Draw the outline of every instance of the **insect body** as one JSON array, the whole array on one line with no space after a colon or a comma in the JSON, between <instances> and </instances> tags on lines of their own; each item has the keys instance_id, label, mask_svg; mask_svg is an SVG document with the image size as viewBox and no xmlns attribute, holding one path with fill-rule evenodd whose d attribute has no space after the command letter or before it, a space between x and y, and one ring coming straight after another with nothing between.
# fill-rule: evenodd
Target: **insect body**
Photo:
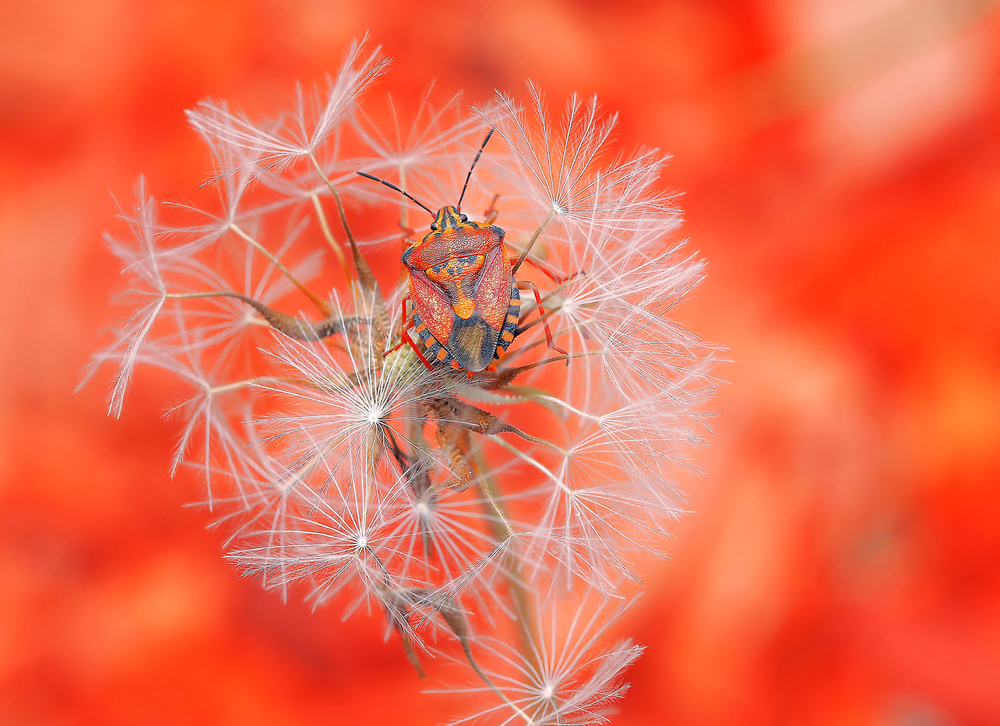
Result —
<instances>
[{"instance_id":1,"label":"insect body","mask_svg":"<svg viewBox=\"0 0 1000 726\"><path fill-rule=\"evenodd\" d=\"M439 210L430 233L403 253L402 258L408 279L410 296L415 308L412 321L415 330L427 347L425 357L471 372L478 372L503 355L514 338L520 316L520 294L512 274L511 263L503 243L504 229L491 224L471 221L455 207L447 206Z\"/></svg>"},{"instance_id":2,"label":"insect body","mask_svg":"<svg viewBox=\"0 0 1000 726\"><path fill-rule=\"evenodd\" d=\"M473 170L493 132L492 128L484 140L470 168L457 206L443 206L436 213L398 187L364 172L357 172L402 194L436 217L428 234L405 250L401 257L408 280L409 296L415 310L407 321L406 299L403 303L403 344L409 343L428 368L434 363L449 364L456 369L475 373L490 367L494 360L501 358L518 333L521 303L519 285L532 289L550 348L553 344L538 290L533 284L514 280L514 273L527 254L526 249L512 266L504 242L505 230L493 224L497 212L490 207L483 222L472 221L459 210ZM426 346L423 354L405 333L411 325Z\"/></svg>"}]
</instances>

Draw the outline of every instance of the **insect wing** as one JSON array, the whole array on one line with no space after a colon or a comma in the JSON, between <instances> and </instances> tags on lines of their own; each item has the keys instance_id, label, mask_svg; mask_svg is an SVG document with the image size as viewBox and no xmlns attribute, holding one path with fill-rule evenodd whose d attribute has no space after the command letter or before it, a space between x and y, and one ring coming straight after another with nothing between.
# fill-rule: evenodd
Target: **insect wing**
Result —
<instances>
[{"instance_id":1,"label":"insect wing","mask_svg":"<svg viewBox=\"0 0 1000 726\"><path fill-rule=\"evenodd\" d=\"M510 262L504 246L500 245L491 251L487 258L479 277L474 296L476 312L498 336L504 324L510 302L512 277Z\"/></svg>"},{"instance_id":2,"label":"insect wing","mask_svg":"<svg viewBox=\"0 0 1000 726\"><path fill-rule=\"evenodd\" d=\"M445 225L443 232L430 234L403 254L402 260L408 272L411 296L419 321L417 331L442 363L451 357L458 366L472 372L483 370L492 362L502 332L507 325L512 302L512 282L510 261L502 242L505 231L496 226Z\"/></svg>"},{"instance_id":3,"label":"insect wing","mask_svg":"<svg viewBox=\"0 0 1000 726\"><path fill-rule=\"evenodd\" d=\"M486 260L477 276L473 298L475 305L471 315L464 317L457 314L446 347L448 352L462 368L475 373L486 368L494 360L500 334L510 302L511 290L510 267L504 249L501 244L486 254Z\"/></svg>"},{"instance_id":4,"label":"insect wing","mask_svg":"<svg viewBox=\"0 0 1000 726\"><path fill-rule=\"evenodd\" d=\"M428 329L431 335L444 345L450 338L456 317L448 298L442 290L426 276L425 272L407 267L411 299L422 322Z\"/></svg>"}]
</instances>

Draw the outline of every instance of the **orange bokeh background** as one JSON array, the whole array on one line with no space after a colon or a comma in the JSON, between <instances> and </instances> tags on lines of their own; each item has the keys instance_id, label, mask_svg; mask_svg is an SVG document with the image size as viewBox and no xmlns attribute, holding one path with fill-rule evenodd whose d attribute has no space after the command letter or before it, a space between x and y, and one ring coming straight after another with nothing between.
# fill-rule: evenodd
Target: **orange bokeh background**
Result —
<instances>
[{"instance_id":1,"label":"orange bokeh background","mask_svg":"<svg viewBox=\"0 0 1000 726\"><path fill-rule=\"evenodd\" d=\"M209 170L208 156L181 113L206 96L226 99L258 116L286 107L296 79L310 84L337 68L349 41L367 31L396 62L372 93L413 102L434 79L443 97L463 88L470 104L535 79L556 107L569 92L597 93L608 109L621 111L620 144L659 146L675 155L663 184L685 192L686 234L710 262L709 279L677 313L684 325L729 348L711 448L694 453L705 475L682 482L694 511L677 528L672 560L642 565L647 594L619 627L647 645L615 724L858 724L944 726L1000 724L1000 16L986 0L783 0L447 3L258 0L254 2L14 0L0 11L0 724L435 724L449 714L449 703L426 694L394 641L383 646L378 618L341 621L335 606L311 612L243 580L220 558L222 534L206 529L210 514L181 506L201 496L195 478L166 476L176 425L160 415L179 393L170 379L141 374L121 421L104 416L107 375L72 394L90 353L107 343L119 270L101 239L141 172L158 199L188 199Z\"/></svg>"}]
</instances>

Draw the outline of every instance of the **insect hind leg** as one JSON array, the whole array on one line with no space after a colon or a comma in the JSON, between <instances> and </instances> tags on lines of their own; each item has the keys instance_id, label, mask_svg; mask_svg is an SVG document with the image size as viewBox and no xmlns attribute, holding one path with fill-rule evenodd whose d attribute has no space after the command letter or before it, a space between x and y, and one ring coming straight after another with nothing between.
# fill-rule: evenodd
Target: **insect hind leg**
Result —
<instances>
[{"instance_id":1,"label":"insect hind leg","mask_svg":"<svg viewBox=\"0 0 1000 726\"><path fill-rule=\"evenodd\" d=\"M535 298L538 312L543 325L547 343L549 349L556 351L564 356L567 355L565 350L555 346L552 334L547 321L548 315L544 308L538 287L533 283L529 281L515 281L515 286L524 287L531 290ZM565 362L568 366L568 357Z\"/></svg>"}]
</instances>

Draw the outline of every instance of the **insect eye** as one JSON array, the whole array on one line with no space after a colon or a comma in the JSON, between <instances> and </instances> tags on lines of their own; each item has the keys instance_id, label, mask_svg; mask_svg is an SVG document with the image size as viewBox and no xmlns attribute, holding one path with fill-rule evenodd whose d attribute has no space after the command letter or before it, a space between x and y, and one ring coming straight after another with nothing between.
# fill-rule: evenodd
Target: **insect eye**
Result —
<instances>
[{"instance_id":1,"label":"insect eye","mask_svg":"<svg viewBox=\"0 0 1000 726\"><path fill-rule=\"evenodd\" d=\"M468 219L467 215L463 214L460 214L460 221L462 222L466 222L469 220Z\"/></svg>"},{"instance_id":2,"label":"insect eye","mask_svg":"<svg viewBox=\"0 0 1000 726\"><path fill-rule=\"evenodd\" d=\"M430 226L430 230L433 231L437 231L438 229L438 225L436 224L431 224Z\"/></svg>"}]
</instances>

